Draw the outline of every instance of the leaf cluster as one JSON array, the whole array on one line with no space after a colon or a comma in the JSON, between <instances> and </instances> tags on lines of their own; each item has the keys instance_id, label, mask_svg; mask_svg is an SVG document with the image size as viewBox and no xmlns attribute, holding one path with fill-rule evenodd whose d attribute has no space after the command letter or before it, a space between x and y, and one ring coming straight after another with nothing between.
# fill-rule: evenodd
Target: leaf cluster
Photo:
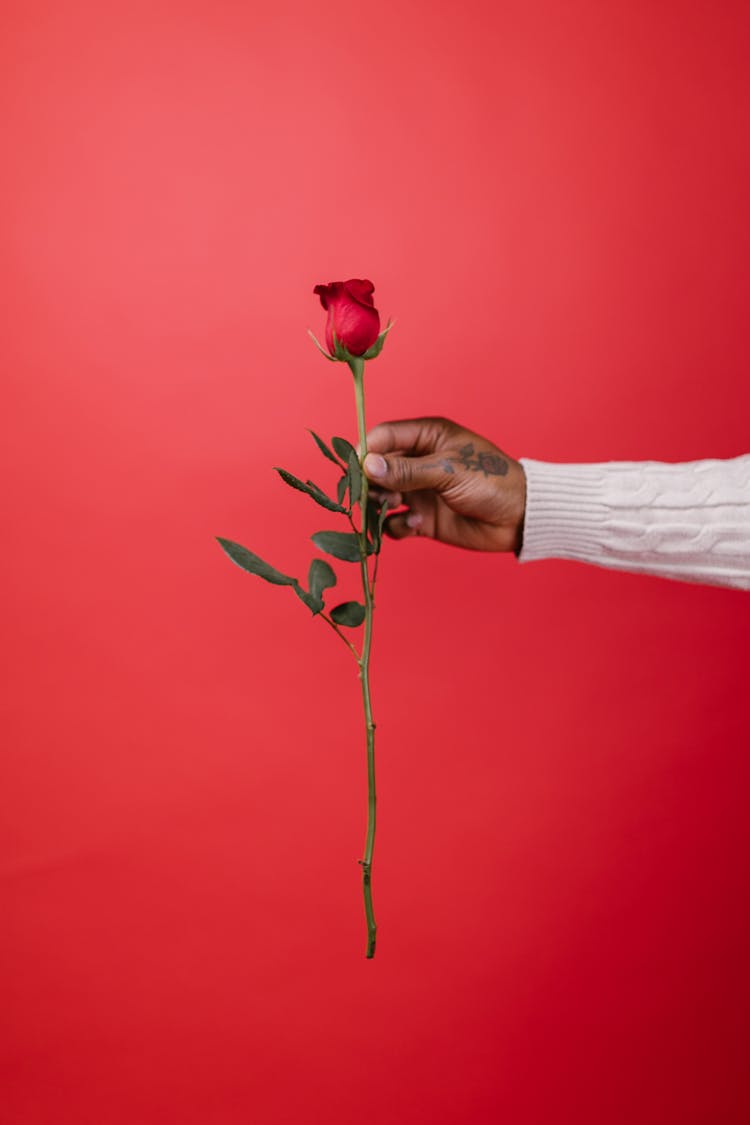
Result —
<instances>
[{"instance_id":1,"label":"leaf cluster","mask_svg":"<svg viewBox=\"0 0 750 1125\"><path fill-rule=\"evenodd\" d=\"M354 506L362 501L362 472L355 448L343 437L332 437L330 446L311 429L311 435L322 455L340 471L335 500L310 479L304 481L285 469L275 466L275 470L288 486L307 495L317 504L327 510L347 515L350 520ZM309 568L306 587L296 578L285 574L246 548L230 540L217 537L219 544L233 562L247 572L255 575L272 584L290 587L315 616L325 609L324 591L337 585L337 576L330 564L322 559L313 559ZM323 552L340 561L355 563L362 561L360 539L356 533L325 530L313 533L312 541ZM383 526L387 505L379 506L369 499L365 516L367 555L378 554L381 547ZM338 625L357 627L365 620L365 606L351 600L330 609L330 619Z\"/></svg>"}]
</instances>

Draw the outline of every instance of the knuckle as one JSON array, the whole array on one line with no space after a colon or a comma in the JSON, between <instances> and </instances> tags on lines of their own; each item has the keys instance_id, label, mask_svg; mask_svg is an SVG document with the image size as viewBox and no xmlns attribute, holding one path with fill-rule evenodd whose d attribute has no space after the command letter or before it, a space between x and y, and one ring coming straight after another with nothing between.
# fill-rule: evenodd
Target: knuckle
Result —
<instances>
[{"instance_id":1,"label":"knuckle","mask_svg":"<svg viewBox=\"0 0 750 1125\"><path fill-rule=\"evenodd\" d=\"M434 416L424 420L428 430L430 443L435 448L440 444L441 440L454 434L457 425L449 419L443 416Z\"/></svg>"}]
</instances>

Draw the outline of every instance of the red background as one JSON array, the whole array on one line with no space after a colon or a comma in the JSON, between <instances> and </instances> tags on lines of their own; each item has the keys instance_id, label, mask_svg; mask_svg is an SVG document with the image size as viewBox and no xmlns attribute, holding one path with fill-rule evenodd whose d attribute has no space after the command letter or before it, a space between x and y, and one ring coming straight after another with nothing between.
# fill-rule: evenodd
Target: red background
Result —
<instances>
[{"instance_id":1,"label":"red background","mask_svg":"<svg viewBox=\"0 0 750 1125\"><path fill-rule=\"evenodd\" d=\"M295 574L305 573L314 529L336 525L277 479L273 465L331 482L305 428L355 436L349 371L323 362L305 333L324 324L313 285L348 276L372 277L381 313L398 319L381 358L368 367L369 421L441 412L487 435L513 456L563 461L729 457L748 451L747 322L750 238L750 20L746 3L325 3L22 3L3 6L2 316L5 648L2 826L2 1119L13 1125L134 1125L310 1122L729 1123L748 1121L748 594L549 561L526 564L418 542L386 545L373 659L380 805L374 881L380 947L368 963L357 861L365 840L365 767L358 684L348 653L288 590L271 588L233 568L212 537L233 537Z\"/></svg>"}]
</instances>

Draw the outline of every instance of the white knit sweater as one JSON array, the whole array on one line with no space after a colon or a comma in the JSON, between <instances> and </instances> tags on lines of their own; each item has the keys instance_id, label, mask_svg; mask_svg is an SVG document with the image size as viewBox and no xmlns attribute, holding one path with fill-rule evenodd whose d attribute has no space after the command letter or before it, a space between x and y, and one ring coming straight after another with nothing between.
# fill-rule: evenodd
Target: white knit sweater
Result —
<instances>
[{"instance_id":1,"label":"white knit sweater","mask_svg":"<svg viewBox=\"0 0 750 1125\"><path fill-rule=\"evenodd\" d=\"M655 461L560 464L520 458L528 483L522 548L516 557L521 562L550 558L571 559L607 567L686 581L750 589L750 454L726 460L712 459L673 464Z\"/></svg>"}]
</instances>

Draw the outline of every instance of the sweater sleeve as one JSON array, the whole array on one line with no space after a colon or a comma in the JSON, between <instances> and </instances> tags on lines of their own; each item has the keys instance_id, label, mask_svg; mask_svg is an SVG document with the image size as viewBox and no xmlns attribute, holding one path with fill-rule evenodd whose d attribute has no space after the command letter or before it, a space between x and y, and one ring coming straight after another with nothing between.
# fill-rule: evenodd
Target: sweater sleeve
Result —
<instances>
[{"instance_id":1,"label":"sweater sleeve","mask_svg":"<svg viewBox=\"0 0 750 1125\"><path fill-rule=\"evenodd\" d=\"M520 563L547 558L572 559L614 569L651 574L679 580L750 589L750 454L726 460L712 459L673 464L655 461L560 464L520 458L528 484L522 546L517 556Z\"/></svg>"}]
</instances>

